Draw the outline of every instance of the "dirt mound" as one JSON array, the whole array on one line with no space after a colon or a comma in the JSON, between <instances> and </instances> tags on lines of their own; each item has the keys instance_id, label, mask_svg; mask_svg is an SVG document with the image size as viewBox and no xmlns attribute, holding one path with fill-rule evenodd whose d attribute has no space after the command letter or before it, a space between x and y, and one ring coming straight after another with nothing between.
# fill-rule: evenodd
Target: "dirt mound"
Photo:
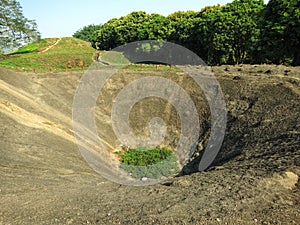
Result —
<instances>
[{"instance_id":1,"label":"dirt mound","mask_svg":"<svg viewBox=\"0 0 300 225\"><path fill-rule=\"evenodd\" d=\"M78 150L72 125L72 106L74 94L82 73L58 74L22 74L0 69L0 191L0 224L256 224L297 224L300 219L300 186L299 182L300 168L300 68L261 65L257 66L215 66L213 70L222 88L227 105L228 115L226 135L221 149L211 168L204 172L197 172L197 166L201 157L209 132L209 110L201 91L188 79L180 82L177 75L172 78L189 90L201 117L201 134L203 142L199 143L198 150L180 175L156 185L140 187L126 186L110 182L93 171L83 159ZM148 123L151 114L158 116L163 106L165 119L169 122L169 135L165 141L172 147L178 140L177 131L181 128L175 109L162 100L155 99L139 103L133 109L131 119L137 135L146 136L150 133L143 125ZM104 92L98 99L98 109L96 119L99 136L114 148L118 144L110 127L109 114L111 107L111 100L121 88L132 80L144 75L139 71L126 71L115 78L115 82L108 83ZM169 72L150 72L146 75L169 77ZM136 119L141 113L145 115L142 119ZM146 108L154 103L157 107Z\"/></svg>"}]
</instances>

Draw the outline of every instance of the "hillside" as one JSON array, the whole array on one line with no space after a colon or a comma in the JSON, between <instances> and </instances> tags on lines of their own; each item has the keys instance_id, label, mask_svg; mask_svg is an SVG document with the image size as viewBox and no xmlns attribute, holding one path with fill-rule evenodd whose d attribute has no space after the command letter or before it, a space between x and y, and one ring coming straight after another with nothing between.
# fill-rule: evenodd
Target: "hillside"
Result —
<instances>
[{"instance_id":1,"label":"hillside","mask_svg":"<svg viewBox=\"0 0 300 225\"><path fill-rule=\"evenodd\" d=\"M26 45L11 53L7 55L0 57L0 67L4 67L13 70L26 72L61 72L66 71L66 67L70 70L79 70L87 68L93 61L93 57L96 51L96 50L91 47L90 43L74 38L64 37L66 38L48 38L39 40L30 44Z\"/></svg>"},{"instance_id":2,"label":"hillside","mask_svg":"<svg viewBox=\"0 0 300 225\"><path fill-rule=\"evenodd\" d=\"M266 65L254 66L242 65L213 67L214 72L223 90L227 106L228 120L226 133L222 148L212 168L204 172L196 172L197 157L191 161L180 175L156 185L138 187L121 185L107 180L92 170L80 154L74 136L74 130L72 124L72 107L74 94L82 72L59 73L55 74L16 73L12 71L0 68L0 203L0 224L174 224L297 224L300 219L300 150L300 100L300 83L299 68ZM97 111L95 119L99 136L108 141L110 146L116 144L109 118L113 96L134 79L144 76L145 72L122 70L109 82L104 86L102 93L97 101ZM143 118L147 119L156 110L166 112L166 123L172 132L178 128L177 115L161 101L153 100L156 105L143 102L133 107L132 126L140 132L143 128ZM195 98L197 109L202 110L200 116L201 121L207 121L207 106L195 88L188 82L184 82L186 88ZM175 71L146 71L147 75L167 77L179 83L183 75Z\"/></svg>"}]
</instances>

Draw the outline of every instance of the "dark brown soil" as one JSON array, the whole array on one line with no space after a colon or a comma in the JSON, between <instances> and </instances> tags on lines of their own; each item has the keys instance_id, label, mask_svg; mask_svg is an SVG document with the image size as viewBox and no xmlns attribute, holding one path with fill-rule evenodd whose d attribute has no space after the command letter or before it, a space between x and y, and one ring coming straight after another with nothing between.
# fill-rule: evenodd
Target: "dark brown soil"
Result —
<instances>
[{"instance_id":1,"label":"dark brown soil","mask_svg":"<svg viewBox=\"0 0 300 225\"><path fill-rule=\"evenodd\" d=\"M300 127L300 68L263 65L244 65L240 66L224 66L212 68L222 88L227 105L228 115L226 135L220 152L213 164L207 171L197 172L197 166L201 156L200 150L178 176L154 185L140 187L120 185L107 180L92 170L80 154L74 138L72 126L72 109L73 97L79 80L82 74L22 74L0 69L0 224L162 224L299 224L300 218ZM200 100L196 104L202 118L202 135L207 135L209 115L200 92L188 85L195 101ZM118 145L114 141L112 131L101 116L102 112L96 118L100 136L108 140L110 145ZM112 84L102 96L104 100L99 100L99 107L109 111L110 106L109 99L118 89ZM171 134L167 141L176 141L176 136L171 132L179 128L174 113L171 108L169 116ZM137 72L129 71L122 74L122 82L116 84L121 86L135 77L142 76ZM137 135L147 135L147 130L142 129L142 120L135 121ZM136 116L147 103L142 103L134 109ZM168 76L166 73L153 72L153 75ZM150 113L158 112L154 107ZM148 121L147 115L144 119Z\"/></svg>"}]
</instances>

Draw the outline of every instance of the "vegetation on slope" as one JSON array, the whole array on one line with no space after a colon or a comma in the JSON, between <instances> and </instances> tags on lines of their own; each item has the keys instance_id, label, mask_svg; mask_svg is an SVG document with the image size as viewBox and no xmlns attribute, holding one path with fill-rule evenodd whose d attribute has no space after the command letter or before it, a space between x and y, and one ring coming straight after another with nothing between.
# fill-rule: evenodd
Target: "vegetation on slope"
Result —
<instances>
[{"instance_id":1,"label":"vegetation on slope","mask_svg":"<svg viewBox=\"0 0 300 225\"><path fill-rule=\"evenodd\" d=\"M96 50L91 47L90 43L74 38L45 38L24 46L17 50L7 55L2 56L0 59L0 66L10 69L22 71L51 72L59 72L66 71L66 67L69 70L79 70L87 68L93 61L93 57L96 51Z\"/></svg>"},{"instance_id":2,"label":"vegetation on slope","mask_svg":"<svg viewBox=\"0 0 300 225\"><path fill-rule=\"evenodd\" d=\"M270 0L266 6L263 0L235 0L223 6L218 5L206 7L199 11L176 12L166 17L158 14L148 14L142 11L134 12L119 18L114 18L103 24L98 31L94 31L89 35L92 45L96 48L102 50L110 50L118 46L135 41L148 40L163 40L176 43L186 47L200 56L208 65L237 64L254 63L252 64L269 63L284 64L300 66L300 5L299 0ZM86 37L87 28L76 32L76 35Z\"/></svg>"},{"instance_id":3,"label":"vegetation on slope","mask_svg":"<svg viewBox=\"0 0 300 225\"><path fill-rule=\"evenodd\" d=\"M177 162L177 158L174 152L166 148L152 148L141 147L134 149L128 148L124 148L122 152L117 152L115 153L121 157L121 163L120 167L129 173L134 178L140 179L144 177L147 178L152 178L159 179L163 176L167 177L174 174L178 172L179 170Z\"/></svg>"},{"instance_id":4,"label":"vegetation on slope","mask_svg":"<svg viewBox=\"0 0 300 225\"><path fill-rule=\"evenodd\" d=\"M23 43L29 43L36 40L40 39L40 34L37 28L36 21L27 19L23 14L21 5L18 1L14 0L1 0L0 3L0 54L6 53L18 47Z\"/></svg>"}]
</instances>

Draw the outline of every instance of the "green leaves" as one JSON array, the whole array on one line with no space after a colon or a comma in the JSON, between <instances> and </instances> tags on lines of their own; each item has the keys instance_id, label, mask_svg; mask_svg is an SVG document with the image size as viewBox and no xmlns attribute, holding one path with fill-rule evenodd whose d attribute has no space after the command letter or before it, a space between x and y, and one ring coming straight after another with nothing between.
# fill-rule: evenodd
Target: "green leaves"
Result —
<instances>
[{"instance_id":1,"label":"green leaves","mask_svg":"<svg viewBox=\"0 0 300 225\"><path fill-rule=\"evenodd\" d=\"M154 39L155 40L163 40L173 42L182 45L196 53L209 65L252 63L289 63L293 62L294 65L300 65L300 0L270 0L267 6L263 0L235 0L223 6L218 5L206 7L198 12L191 11L183 12L179 11L172 14L167 17L157 14L148 14L141 11L132 13L118 19L113 19L104 24L98 32L93 34L98 37L93 39L92 44L102 50L109 50L118 46L135 41Z\"/></svg>"},{"instance_id":2,"label":"green leaves","mask_svg":"<svg viewBox=\"0 0 300 225\"><path fill-rule=\"evenodd\" d=\"M261 44L263 47L264 55L267 60L277 64L282 63L289 63L289 61L292 61L293 65L300 65L300 11L299 13L300 5L300 0L270 0L268 4L263 12L262 28Z\"/></svg>"},{"instance_id":3,"label":"green leaves","mask_svg":"<svg viewBox=\"0 0 300 225\"><path fill-rule=\"evenodd\" d=\"M120 167L131 174L131 176L135 178L140 179L144 177L150 178L159 179L163 176L167 177L174 174L179 171L176 155L172 151L166 148L155 148L151 149L143 147L141 147L134 149L125 149L125 152L121 153L119 152L115 153L121 157L121 163Z\"/></svg>"},{"instance_id":4,"label":"green leaves","mask_svg":"<svg viewBox=\"0 0 300 225\"><path fill-rule=\"evenodd\" d=\"M246 61L251 61L251 54L254 47L257 43L259 37L258 14L264 7L263 1L259 0L236 0L224 6L219 5L207 7L198 12L178 12L170 15L169 17L173 22L174 31L171 35L170 40L183 45L195 52L210 65L223 64L235 64L242 63Z\"/></svg>"},{"instance_id":5,"label":"green leaves","mask_svg":"<svg viewBox=\"0 0 300 225\"><path fill-rule=\"evenodd\" d=\"M222 7L209 8L210 10L205 9L202 14L210 28L207 32L209 37L210 47L208 58L208 63L211 64L236 64L243 63L248 59L247 57L250 51L251 46L253 46L253 41L257 39L259 32L256 19L253 15L264 7L259 3L260 1L255 0L239 1L237 0Z\"/></svg>"},{"instance_id":6,"label":"green leaves","mask_svg":"<svg viewBox=\"0 0 300 225\"><path fill-rule=\"evenodd\" d=\"M91 24L92 25L85 26L79 30L74 33L73 36L75 38L76 38L89 42L95 41L97 37L96 35L99 30L101 29L101 25L97 25Z\"/></svg>"},{"instance_id":7,"label":"green leaves","mask_svg":"<svg viewBox=\"0 0 300 225\"><path fill-rule=\"evenodd\" d=\"M172 151L165 148L159 149L161 148L155 148L151 149L143 147L138 147L140 148L133 149L129 149L124 152L124 154L120 154L123 163L130 165L137 166L146 166L155 164L164 160L168 157L173 153Z\"/></svg>"},{"instance_id":8,"label":"green leaves","mask_svg":"<svg viewBox=\"0 0 300 225\"><path fill-rule=\"evenodd\" d=\"M0 47L1 51L5 52L9 52L18 47L22 44L27 43L39 39L40 35L37 29L37 26L34 20L29 20L23 16L22 9L19 3L15 0L1 0L0 3Z\"/></svg>"},{"instance_id":9,"label":"green leaves","mask_svg":"<svg viewBox=\"0 0 300 225\"><path fill-rule=\"evenodd\" d=\"M98 37L93 44L98 48L102 50L109 50L118 46L135 41L146 40L166 40L169 36L171 31L171 27L170 22L167 18L161 15L157 14L148 14L142 11L137 12L133 12L125 16L118 19L114 19L110 20L102 26L98 33Z\"/></svg>"}]
</instances>

